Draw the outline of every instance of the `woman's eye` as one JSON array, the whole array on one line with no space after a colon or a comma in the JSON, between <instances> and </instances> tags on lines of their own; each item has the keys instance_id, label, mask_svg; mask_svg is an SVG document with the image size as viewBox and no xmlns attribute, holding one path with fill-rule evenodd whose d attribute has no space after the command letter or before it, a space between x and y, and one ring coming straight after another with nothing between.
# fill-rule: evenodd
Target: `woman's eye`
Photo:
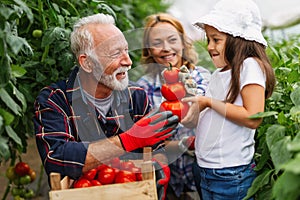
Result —
<instances>
[{"instance_id":1,"label":"woman's eye","mask_svg":"<svg viewBox=\"0 0 300 200\"><path fill-rule=\"evenodd\" d=\"M156 42L152 44L152 46L157 47L159 47L161 44L161 42Z\"/></svg>"},{"instance_id":2,"label":"woman's eye","mask_svg":"<svg viewBox=\"0 0 300 200\"><path fill-rule=\"evenodd\" d=\"M171 37L170 42L175 43L177 40L177 38L172 38Z\"/></svg>"}]
</instances>

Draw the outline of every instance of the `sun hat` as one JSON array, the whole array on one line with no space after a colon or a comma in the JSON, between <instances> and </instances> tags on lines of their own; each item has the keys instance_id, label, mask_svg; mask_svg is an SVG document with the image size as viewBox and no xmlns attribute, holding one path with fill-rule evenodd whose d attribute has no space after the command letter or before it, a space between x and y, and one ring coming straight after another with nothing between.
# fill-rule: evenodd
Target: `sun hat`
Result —
<instances>
[{"instance_id":1,"label":"sun hat","mask_svg":"<svg viewBox=\"0 0 300 200\"><path fill-rule=\"evenodd\" d=\"M203 29L205 25L210 25L217 29L218 31L226 33L234 36L234 37L238 36L247 40L255 41L264 45L267 46L267 42L262 34L262 22L260 12L258 6L251 0L219 0L215 5L211 11L206 15L202 16L194 25Z\"/></svg>"}]
</instances>

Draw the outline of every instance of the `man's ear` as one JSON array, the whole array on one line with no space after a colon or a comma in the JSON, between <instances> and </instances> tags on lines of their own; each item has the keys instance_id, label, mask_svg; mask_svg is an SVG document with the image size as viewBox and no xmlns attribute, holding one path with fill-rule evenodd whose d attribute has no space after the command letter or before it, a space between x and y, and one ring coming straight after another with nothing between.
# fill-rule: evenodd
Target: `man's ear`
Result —
<instances>
[{"instance_id":1,"label":"man's ear","mask_svg":"<svg viewBox=\"0 0 300 200\"><path fill-rule=\"evenodd\" d=\"M92 64L91 66L88 56L86 54L82 54L80 55L79 56L78 61L81 67L85 72L90 73L92 72Z\"/></svg>"}]
</instances>

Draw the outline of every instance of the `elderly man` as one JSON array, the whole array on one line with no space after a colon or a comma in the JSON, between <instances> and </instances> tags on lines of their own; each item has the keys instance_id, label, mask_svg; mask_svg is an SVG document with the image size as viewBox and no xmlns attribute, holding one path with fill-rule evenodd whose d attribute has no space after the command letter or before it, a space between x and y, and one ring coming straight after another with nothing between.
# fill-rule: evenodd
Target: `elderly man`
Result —
<instances>
[{"instance_id":1,"label":"elderly man","mask_svg":"<svg viewBox=\"0 0 300 200\"><path fill-rule=\"evenodd\" d=\"M139 153L142 147L151 146L155 149L159 149L161 143L172 135L178 123L178 117L172 115L170 111L162 112L154 110L149 113L151 107L143 89L129 85L127 72L131 66L132 62L128 54L128 44L123 34L116 26L112 16L103 14L97 14L80 19L75 25L71 36L71 48L76 57L79 66L75 66L69 77L66 81L60 81L42 89L34 104L35 111L34 122L37 146L44 166L48 175L52 172L58 172L62 175L77 179L85 172L112 158L128 154L132 156ZM164 166L160 171L158 178L169 178L164 173L168 167ZM163 191L160 196L164 196Z\"/></svg>"}]
</instances>

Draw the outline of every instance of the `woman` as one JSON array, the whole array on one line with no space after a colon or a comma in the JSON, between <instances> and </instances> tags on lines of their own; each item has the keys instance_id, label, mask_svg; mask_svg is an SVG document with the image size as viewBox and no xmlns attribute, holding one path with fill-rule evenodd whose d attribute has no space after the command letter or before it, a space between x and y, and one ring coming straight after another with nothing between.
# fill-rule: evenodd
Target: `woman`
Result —
<instances>
[{"instance_id":1,"label":"woman","mask_svg":"<svg viewBox=\"0 0 300 200\"><path fill-rule=\"evenodd\" d=\"M141 62L146 68L146 73L137 82L140 86L144 88L148 95L150 102L154 108L159 107L164 100L161 93L161 87L164 82L162 75L162 71L171 64L173 68L188 68L188 77L196 83L196 87L186 87L187 91L189 95L204 95L210 76L210 72L206 69L196 65L198 58L197 54L191 41L187 37L183 27L179 20L168 14L163 13L147 16L144 28L142 57ZM188 154L184 154L181 152L176 153L170 160L171 176L168 189L171 193L174 192L175 196L178 197L185 191L196 191L194 180L192 173L192 165L194 161L194 157ZM194 130L186 128L181 125L178 125L177 132L171 140L176 140L177 151L178 149L178 142L187 136L194 136ZM166 147L171 149L171 142Z\"/></svg>"}]
</instances>

